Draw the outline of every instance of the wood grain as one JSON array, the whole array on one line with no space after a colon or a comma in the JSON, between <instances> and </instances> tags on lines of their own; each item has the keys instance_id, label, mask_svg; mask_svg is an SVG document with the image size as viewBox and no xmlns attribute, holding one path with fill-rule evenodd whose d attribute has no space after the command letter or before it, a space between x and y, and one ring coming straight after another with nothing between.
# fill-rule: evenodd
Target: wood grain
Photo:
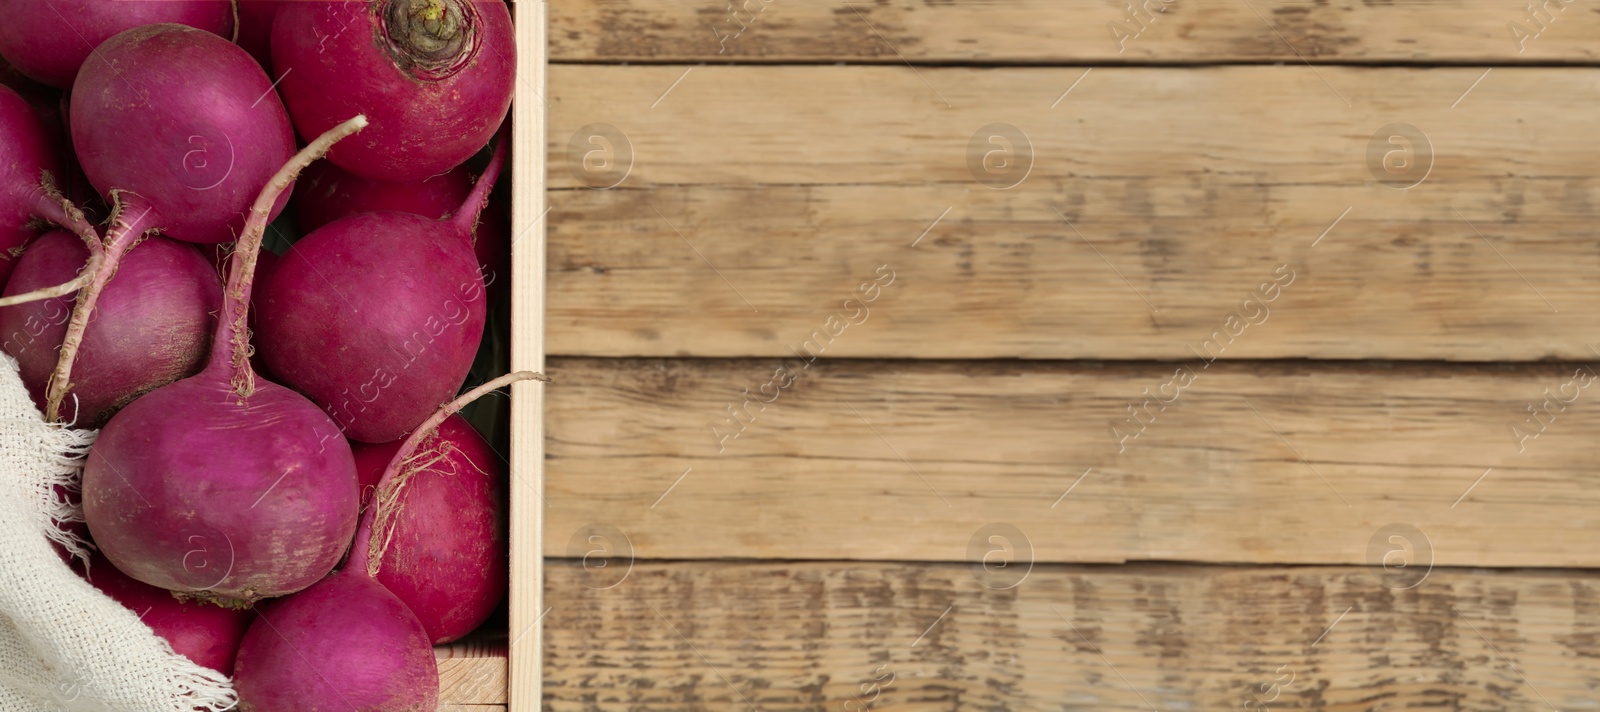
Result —
<instances>
[{"instance_id":1,"label":"wood grain","mask_svg":"<svg viewBox=\"0 0 1600 712\"><path fill-rule=\"evenodd\" d=\"M1399 522L1421 530L1405 543L1440 565L1600 567L1600 479L1594 456L1600 421L1593 367L1555 364L1509 365L1254 362L1120 363L889 362L846 360L631 360L562 358L551 363L546 555L583 557L590 524L615 526L610 546L647 559L970 560L981 528L998 522L1016 527L1012 551L1046 562L1118 562L1140 560L1364 565L1385 555L1368 550L1385 526ZM1547 392L1572 403L1545 402Z\"/></svg>"},{"instance_id":2,"label":"wood grain","mask_svg":"<svg viewBox=\"0 0 1600 712\"><path fill-rule=\"evenodd\" d=\"M1148 8L1129 19L1129 2L1114 0L998 0L979 2L792 0L734 3L699 0L562 0L552 3L551 60L567 62L663 61L875 62L1092 63L1272 61L1299 62L1477 62L1503 64L1544 61L1595 61L1600 53L1592 38L1600 34L1600 7L1580 2L1554 3L1534 21L1520 4L1440 0L1382 3L1345 0L1294 1L1180 0L1145 3Z\"/></svg>"},{"instance_id":3,"label":"wood grain","mask_svg":"<svg viewBox=\"0 0 1600 712\"><path fill-rule=\"evenodd\" d=\"M546 269L545 225L546 165L544 143L547 127L547 19L545 2L513 3L518 51L512 121L512 313L510 370L544 370ZM539 629L543 607L542 565L544 432L542 383L523 381L511 386L510 493L509 661L505 677L511 709L534 710L541 698L541 637Z\"/></svg>"},{"instance_id":4,"label":"wood grain","mask_svg":"<svg viewBox=\"0 0 1600 712\"><path fill-rule=\"evenodd\" d=\"M508 701L508 653L507 638L503 630L481 631L453 644L435 647L436 660L439 670L441 704L447 708L451 705L469 706L486 705L497 705L503 708Z\"/></svg>"},{"instance_id":5,"label":"wood grain","mask_svg":"<svg viewBox=\"0 0 1600 712\"><path fill-rule=\"evenodd\" d=\"M1600 313L1586 307L1600 297L1593 217L1600 208L1600 144L1591 139L1600 78L1593 69L1361 68L1256 67L1103 69L842 67L552 67L549 353L602 356L789 356L883 264L900 276L872 307L872 322L827 345L828 357L1186 359L1282 264L1299 278L1271 305L1271 321L1228 346L1224 358L1375 358L1480 361L1591 358ZM978 183L987 134L979 135L977 171L968 166L969 140L993 122L1013 125L1025 134L1034 158L1024 180L1006 191ZM1411 189L1387 187L1391 130L1398 122L1419 128L1433 149L1430 163L1414 149ZM602 142L593 124L615 126L634 155L624 181L610 190L590 190L595 174L622 179L626 146Z\"/></svg>"},{"instance_id":6,"label":"wood grain","mask_svg":"<svg viewBox=\"0 0 1600 712\"><path fill-rule=\"evenodd\" d=\"M548 598L558 603L547 620L546 710L1043 710L1241 710L1255 697L1273 700L1270 709L1369 710L1442 709L1469 711L1600 709L1600 642L1595 614L1600 601L1596 578L1588 572L1436 570L1418 587L1397 591L1378 585L1365 569L1349 567L1273 568L1148 565L1104 567L1037 566L1018 587L988 589L962 565L885 563L639 563L623 586L592 591L576 562L550 562ZM874 678L893 679L872 696Z\"/></svg>"}]
</instances>

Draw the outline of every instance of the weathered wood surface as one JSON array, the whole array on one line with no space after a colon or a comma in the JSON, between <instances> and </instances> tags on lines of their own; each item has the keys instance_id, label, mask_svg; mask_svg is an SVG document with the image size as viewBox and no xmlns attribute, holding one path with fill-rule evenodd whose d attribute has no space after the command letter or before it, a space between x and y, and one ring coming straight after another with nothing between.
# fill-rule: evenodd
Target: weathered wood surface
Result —
<instances>
[{"instance_id":1,"label":"weathered wood surface","mask_svg":"<svg viewBox=\"0 0 1600 712\"><path fill-rule=\"evenodd\" d=\"M1139 560L1366 565L1374 536L1392 522L1415 526L1410 544L1442 565L1600 567L1600 411L1594 370L1568 364L1476 365L1257 362L1121 363L991 363L764 360L635 360L562 358L551 361L546 555L583 556L577 536L594 523L615 526L614 544L651 559L761 558L765 559L964 560L980 528L997 522L1016 526L1039 562L1117 562Z\"/></svg>"},{"instance_id":2,"label":"weathered wood surface","mask_svg":"<svg viewBox=\"0 0 1600 712\"><path fill-rule=\"evenodd\" d=\"M1467 0L1411 0L1379 3L1354 0L1179 0L1146 2L1131 16L1127 0L994 0L986 2L751 0L739 4L718 0L558 0L551 3L551 59L562 62L666 61L1090 63L1275 61L1296 62L1571 62L1600 60L1600 7L1584 2L1551 2L1531 19L1525 5Z\"/></svg>"},{"instance_id":3,"label":"weathered wood surface","mask_svg":"<svg viewBox=\"0 0 1600 712\"><path fill-rule=\"evenodd\" d=\"M621 356L785 356L836 313L879 265L889 265L899 278L871 308L871 322L827 346L828 357L1184 359L1282 265L1299 278L1269 305L1272 320L1229 345L1224 358L1381 358L1485 361L1588 358L1600 327L1600 280L1593 216L1600 207L1600 143L1592 140L1600 69L1449 69L1258 67L1078 70L856 67L650 67L552 66L549 345L551 354ZM1028 137L1034 160L1021 183L1004 191L982 185L985 125L1012 124ZM1419 128L1434 157L1425 163L1420 139L1410 147L1381 128L1399 122ZM1404 191L1387 186L1391 169L1422 182ZM621 184L609 190L572 189L608 176ZM1058 107L1050 104L1081 78Z\"/></svg>"},{"instance_id":4,"label":"weathered wood surface","mask_svg":"<svg viewBox=\"0 0 1600 712\"><path fill-rule=\"evenodd\" d=\"M552 607L546 626L545 710L1037 710L1446 709L1467 711L1600 709L1600 584L1591 572L1434 570L1418 587L1386 589L1361 567L1263 568L1157 565L1102 567L1036 566L1018 586L1002 590L986 587L966 566L954 564L639 562L617 587L595 591L576 561L551 562L546 573Z\"/></svg>"}]
</instances>

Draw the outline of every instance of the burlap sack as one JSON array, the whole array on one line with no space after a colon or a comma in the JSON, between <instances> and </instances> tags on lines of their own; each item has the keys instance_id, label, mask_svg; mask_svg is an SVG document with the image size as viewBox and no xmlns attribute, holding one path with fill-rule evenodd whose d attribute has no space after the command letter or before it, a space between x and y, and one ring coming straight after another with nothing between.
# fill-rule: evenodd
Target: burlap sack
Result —
<instances>
[{"instance_id":1,"label":"burlap sack","mask_svg":"<svg viewBox=\"0 0 1600 712\"><path fill-rule=\"evenodd\" d=\"M81 512L59 500L55 486L76 488L85 454L95 433L46 424L26 393L13 359L0 353L0 711L187 712L195 710L221 711L235 706L236 698L229 679L177 655L129 610L98 591L68 568L51 545L52 540L81 555L85 544L55 525L56 521L82 521Z\"/></svg>"}]
</instances>

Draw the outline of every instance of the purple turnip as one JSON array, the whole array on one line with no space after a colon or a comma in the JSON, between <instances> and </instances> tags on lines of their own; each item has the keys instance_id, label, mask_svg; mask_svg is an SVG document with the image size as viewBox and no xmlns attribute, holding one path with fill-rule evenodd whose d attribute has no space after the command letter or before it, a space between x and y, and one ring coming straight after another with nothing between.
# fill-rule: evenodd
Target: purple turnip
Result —
<instances>
[{"instance_id":1,"label":"purple turnip","mask_svg":"<svg viewBox=\"0 0 1600 712\"><path fill-rule=\"evenodd\" d=\"M378 180L416 181L450 170L468 159L491 138L508 112L513 93L516 48L509 11L503 0L369 0L365 1L290 3L280 10L273 31L271 52L275 73L283 78L279 87L301 136L315 136L346 116L361 112L371 117L374 126L358 140L339 145L329 155L330 161L353 173Z\"/></svg>"},{"instance_id":2,"label":"purple turnip","mask_svg":"<svg viewBox=\"0 0 1600 712\"><path fill-rule=\"evenodd\" d=\"M307 590L263 606L240 647L235 674L242 712L305 712L357 710L380 712L437 709L439 689L437 667L426 628L404 601L371 577L377 559L397 534L396 503L418 464L417 448L436 434L434 429L471 400L516 381L544 378L533 372L518 372L496 379L443 406L411 434L391 458L378 487L378 504L367 509L347 567Z\"/></svg>"},{"instance_id":3,"label":"purple turnip","mask_svg":"<svg viewBox=\"0 0 1600 712\"><path fill-rule=\"evenodd\" d=\"M476 629L493 611L506 592L509 565L505 529L506 465L467 420L454 414L440 424L436 433L422 440L380 502L376 526L385 531L382 555L371 559L375 579L403 600L424 624L433 645L454 641ZM353 446L362 483L379 481L402 442Z\"/></svg>"},{"instance_id":4,"label":"purple turnip","mask_svg":"<svg viewBox=\"0 0 1600 712\"><path fill-rule=\"evenodd\" d=\"M243 605L305 589L331 572L349 544L356 527L358 487L352 454L334 423L312 403L288 389L258 378L251 367L248 322L252 279L265 228L274 205L304 166L322 155L333 143L367 125L359 115L317 139L280 169L258 196L232 260L210 359L200 374L159 388L135 400L110 419L89 454L83 476L84 517L106 557L123 572L144 583L229 605Z\"/></svg>"},{"instance_id":5,"label":"purple turnip","mask_svg":"<svg viewBox=\"0 0 1600 712\"><path fill-rule=\"evenodd\" d=\"M459 390L477 353L485 321L485 285L469 242L471 230L506 157L509 141L500 140L486 172L454 216L443 221L401 212L365 213L336 220L303 237L264 280L258 298L261 357L273 375L322 406L350 438L364 442L388 442L404 436Z\"/></svg>"},{"instance_id":6,"label":"purple turnip","mask_svg":"<svg viewBox=\"0 0 1600 712\"><path fill-rule=\"evenodd\" d=\"M429 712L438 709L439 677L435 655L422 625L401 600L368 576L346 569L297 594L261 605L240 646L234 674L240 712Z\"/></svg>"},{"instance_id":7,"label":"purple turnip","mask_svg":"<svg viewBox=\"0 0 1600 712\"><path fill-rule=\"evenodd\" d=\"M231 241L243 225L252 195L294 151L293 134L286 114L263 70L242 49L215 35L174 23L134 28L110 38L95 51L100 60L86 64L74 88L69 119L73 141L88 179L114 204L110 224L102 246L91 245L91 260L76 281L82 284L48 389L46 418L56 419L69 388L76 355L100 296L126 254L146 233L155 230L177 240L207 244ZM273 216L288 199L285 191L270 208Z\"/></svg>"},{"instance_id":8,"label":"purple turnip","mask_svg":"<svg viewBox=\"0 0 1600 712\"><path fill-rule=\"evenodd\" d=\"M279 9L289 0L238 0L238 21L237 44L251 54L263 68L271 74L270 44L273 24Z\"/></svg>"},{"instance_id":9,"label":"purple turnip","mask_svg":"<svg viewBox=\"0 0 1600 712\"><path fill-rule=\"evenodd\" d=\"M21 72L38 81L63 89L71 87L82 66L100 44L119 33L136 27L158 23L179 23L222 36L231 34L233 10L230 0L14 0L0 0L0 53Z\"/></svg>"},{"instance_id":10,"label":"purple turnip","mask_svg":"<svg viewBox=\"0 0 1600 712\"><path fill-rule=\"evenodd\" d=\"M25 245L44 231L39 220L69 228L90 247L94 264L99 265L99 235L81 212L55 189L56 181L60 174L60 154L50 138L48 129L26 100L8 86L0 86L0 281L8 280ZM90 277L81 275L67 283L25 294L17 294L0 300L0 306L50 298L69 293L88 283Z\"/></svg>"},{"instance_id":11,"label":"purple turnip","mask_svg":"<svg viewBox=\"0 0 1600 712\"><path fill-rule=\"evenodd\" d=\"M471 171L464 165L422 181L394 182L372 180L351 174L328 161L311 165L297 183L293 202L296 225L304 235L337 219L360 213L392 211L412 213L433 218L447 218L457 211L471 194L474 183ZM503 211L504 198L496 199L492 194L489 203L482 212L473 236L473 247L488 289L490 304L497 303L504 295L509 284L510 234L509 218Z\"/></svg>"},{"instance_id":12,"label":"purple turnip","mask_svg":"<svg viewBox=\"0 0 1600 712\"><path fill-rule=\"evenodd\" d=\"M86 576L95 587L140 616L140 621L149 626L155 634L168 642L175 652L200 665L230 676L233 672L236 653L250 623L250 613L200 602L185 602L174 596L171 592L139 582L126 576L98 553L91 556Z\"/></svg>"},{"instance_id":13,"label":"purple turnip","mask_svg":"<svg viewBox=\"0 0 1600 712\"><path fill-rule=\"evenodd\" d=\"M122 260L116 279L106 286L78 348L76 378L71 392L77 397L75 422L85 427L98 427L115 411L141 394L199 371L207 356L223 289L216 272L196 246L152 235ZM0 348L17 359L22 380L41 409L47 409L47 385L59 362L58 350L66 334L74 298L68 295L0 309ZM81 239L59 229L38 238L27 248L3 294L8 296L68 281L83 267L90 253Z\"/></svg>"},{"instance_id":14,"label":"purple turnip","mask_svg":"<svg viewBox=\"0 0 1600 712\"><path fill-rule=\"evenodd\" d=\"M87 177L109 201L113 190L123 194L129 232L159 229L170 238L205 244L233 241L238 237L256 192L295 151L293 129L265 71L243 50L218 36L176 24L157 24L131 29L104 42L96 53L106 61L88 63L74 87L69 115L73 142Z\"/></svg>"}]
</instances>

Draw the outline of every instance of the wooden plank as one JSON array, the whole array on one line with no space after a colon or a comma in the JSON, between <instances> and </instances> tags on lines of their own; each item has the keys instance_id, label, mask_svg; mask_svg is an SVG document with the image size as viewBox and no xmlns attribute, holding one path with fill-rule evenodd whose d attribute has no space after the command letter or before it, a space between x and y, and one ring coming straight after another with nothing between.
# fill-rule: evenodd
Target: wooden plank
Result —
<instances>
[{"instance_id":1,"label":"wooden plank","mask_svg":"<svg viewBox=\"0 0 1600 712\"><path fill-rule=\"evenodd\" d=\"M732 3L689 0L565 0L552 3L552 60L568 62L665 61L883 62L1086 63L1271 61L1302 62L1482 62L1593 61L1599 58L1600 8L1580 2L1554 2L1530 20L1528 7L1508 3L1450 0L1372 3L1349 0L1241 2L1234 0L1150 0L1131 18L1130 3L1120 0L1023 0L943 3L884 0L869 3L808 0Z\"/></svg>"},{"instance_id":2,"label":"wooden plank","mask_svg":"<svg viewBox=\"0 0 1600 712\"><path fill-rule=\"evenodd\" d=\"M463 640L447 645L434 647L440 676L440 699L442 707L463 706L497 705L503 708L508 701L508 653L507 638L503 630L477 632Z\"/></svg>"},{"instance_id":3,"label":"wooden plank","mask_svg":"<svg viewBox=\"0 0 1600 712\"><path fill-rule=\"evenodd\" d=\"M561 65L552 68L550 352L567 356L787 356L848 301L882 264L899 276L870 309L871 322L826 345L828 357L1185 359L1282 266L1298 276L1269 307L1271 319L1226 347L1225 358L1583 359L1600 327L1593 218L1600 205L1600 144L1591 139L1597 70L1444 68L1238 67L1175 69L996 69L877 67L617 67ZM1034 157L1022 183L1003 191L979 182L988 124L1014 125L1026 136ZM1417 126L1432 148L1429 162L1414 143L1411 189L1391 189L1384 159L1397 122Z\"/></svg>"},{"instance_id":4,"label":"wooden plank","mask_svg":"<svg viewBox=\"0 0 1600 712\"><path fill-rule=\"evenodd\" d=\"M547 710L1032 710L1447 709L1469 711L1600 708L1600 637L1597 633L1597 580L1593 572L1436 570L1416 589L1383 588L1363 568L1248 568L1158 565L1111 567L1039 566L1014 589L989 589L960 564L640 563L624 585L593 591L575 562L550 563L550 598L561 602L548 617Z\"/></svg>"},{"instance_id":5,"label":"wooden plank","mask_svg":"<svg viewBox=\"0 0 1600 712\"><path fill-rule=\"evenodd\" d=\"M1043 562L1117 562L1139 560L1362 565L1384 557L1388 525L1399 523L1421 530L1406 539L1419 559L1427 551L1440 566L1600 566L1600 484L1593 448L1600 435L1600 404L1593 403L1594 367L1556 364L1502 365L1237 363L1003 363L758 360L627 360L562 358L552 363L546 555L583 557L592 526L609 525L615 548L650 559L758 558L970 561L988 550L984 528L997 523L1015 527L1016 548Z\"/></svg>"},{"instance_id":6,"label":"wooden plank","mask_svg":"<svg viewBox=\"0 0 1600 712\"><path fill-rule=\"evenodd\" d=\"M512 282L511 371L544 370L545 278L545 165L547 21L545 2L513 3L518 46L516 91L513 104L512 217ZM542 564L544 432L542 383L525 381L513 384L510 443L510 540L508 697L512 710L535 710L542 696L540 619L543 608Z\"/></svg>"}]
</instances>

